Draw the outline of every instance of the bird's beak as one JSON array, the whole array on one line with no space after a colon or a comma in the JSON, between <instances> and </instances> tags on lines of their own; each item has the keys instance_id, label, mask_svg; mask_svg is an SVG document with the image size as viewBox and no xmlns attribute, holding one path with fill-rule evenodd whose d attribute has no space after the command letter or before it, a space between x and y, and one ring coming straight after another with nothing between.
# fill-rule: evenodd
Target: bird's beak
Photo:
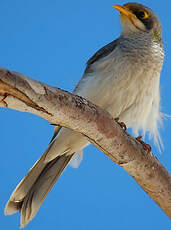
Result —
<instances>
[{"instance_id":1,"label":"bird's beak","mask_svg":"<svg viewBox=\"0 0 171 230\"><path fill-rule=\"evenodd\" d=\"M114 8L119 11L121 15L125 16L132 21L133 17L135 20L136 16L130 11L128 11L130 10L125 7L120 5L113 5Z\"/></svg>"},{"instance_id":2,"label":"bird's beak","mask_svg":"<svg viewBox=\"0 0 171 230\"><path fill-rule=\"evenodd\" d=\"M138 29L140 30L144 30L145 29L141 28L142 24L141 26L142 22L141 24L140 22L137 18L135 14L134 14L127 8L123 6L119 5L113 5L114 8L120 12L122 21L129 20L132 24L133 25Z\"/></svg>"}]
</instances>

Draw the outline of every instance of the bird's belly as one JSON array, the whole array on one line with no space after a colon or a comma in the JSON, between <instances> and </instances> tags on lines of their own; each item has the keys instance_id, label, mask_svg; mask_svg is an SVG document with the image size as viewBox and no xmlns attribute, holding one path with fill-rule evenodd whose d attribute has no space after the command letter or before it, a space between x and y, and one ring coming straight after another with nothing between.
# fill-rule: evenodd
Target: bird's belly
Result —
<instances>
[{"instance_id":1,"label":"bird's belly","mask_svg":"<svg viewBox=\"0 0 171 230\"><path fill-rule=\"evenodd\" d=\"M88 99L93 103L107 110L114 118L119 117L120 121L123 121L128 127L133 126L136 134L139 129L148 130L155 130L156 120L159 115L159 72L153 68L149 69L139 68L140 65L133 67L125 64L125 66L121 65L121 68L114 71L108 71L108 75L102 71L97 73L93 73L93 76L86 76L86 78L81 80L81 83L78 88L74 93ZM69 154L77 151L83 148L89 143L87 139L81 135L69 129L63 128L57 138L54 145L54 149L56 152L56 149L60 150L57 155L65 154L67 149Z\"/></svg>"},{"instance_id":2,"label":"bird's belly","mask_svg":"<svg viewBox=\"0 0 171 230\"><path fill-rule=\"evenodd\" d=\"M133 66L126 65L122 66L123 67L117 70L109 72L107 76L104 72L98 73L98 77L94 76L86 80L86 84L82 84L84 86L78 94L86 98L95 104L105 109L114 117L119 117L128 127L136 125L137 129L142 128L142 126L147 126L147 120L149 120L149 115L151 120L155 120L155 113L159 113L159 76L160 78L158 69L152 68L145 69L144 67L140 68L140 65L134 66L134 68L130 68Z\"/></svg>"},{"instance_id":3,"label":"bird's belly","mask_svg":"<svg viewBox=\"0 0 171 230\"><path fill-rule=\"evenodd\" d=\"M119 82L115 89L110 99L110 103L106 109L114 117L119 117L121 121L122 121L129 127L133 127L135 133L138 134L138 130L141 129L145 131L152 130L154 125L156 125L156 121L160 115L159 114L159 104L160 100L159 83L159 79L160 77L158 73L151 69L152 70L144 71L146 70L139 71L139 74L130 76L126 82L124 79Z\"/></svg>"}]
</instances>

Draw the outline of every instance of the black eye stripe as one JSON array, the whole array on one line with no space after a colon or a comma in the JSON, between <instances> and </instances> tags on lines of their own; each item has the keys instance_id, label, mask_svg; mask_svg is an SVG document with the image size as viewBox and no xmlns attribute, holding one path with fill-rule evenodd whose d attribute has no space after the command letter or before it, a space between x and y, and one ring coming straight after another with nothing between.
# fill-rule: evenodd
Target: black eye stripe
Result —
<instances>
[{"instance_id":1,"label":"black eye stripe","mask_svg":"<svg viewBox=\"0 0 171 230\"><path fill-rule=\"evenodd\" d=\"M132 13L136 15L137 18L141 20L148 19L148 15L149 16L147 12L142 10L133 10Z\"/></svg>"},{"instance_id":2,"label":"black eye stripe","mask_svg":"<svg viewBox=\"0 0 171 230\"><path fill-rule=\"evenodd\" d=\"M142 18L145 16L145 12L143 11L139 11L138 14L139 17Z\"/></svg>"},{"instance_id":3,"label":"black eye stripe","mask_svg":"<svg viewBox=\"0 0 171 230\"><path fill-rule=\"evenodd\" d=\"M158 33L161 34L161 26L160 22L158 18L150 8L149 10L149 8L137 3L126 3L128 4L124 4L124 7L128 9L130 12L134 14L139 21L144 24L146 30L148 31L153 30L157 31L158 29Z\"/></svg>"}]
</instances>

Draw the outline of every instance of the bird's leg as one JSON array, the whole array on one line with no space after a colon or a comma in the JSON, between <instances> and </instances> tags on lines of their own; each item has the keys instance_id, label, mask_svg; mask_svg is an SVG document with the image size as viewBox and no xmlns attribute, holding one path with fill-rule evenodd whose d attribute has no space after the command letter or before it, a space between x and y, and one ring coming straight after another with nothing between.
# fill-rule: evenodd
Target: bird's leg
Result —
<instances>
[{"instance_id":1,"label":"bird's leg","mask_svg":"<svg viewBox=\"0 0 171 230\"><path fill-rule=\"evenodd\" d=\"M119 118L118 117L114 119L120 126L125 132L127 128L124 122L119 122Z\"/></svg>"},{"instance_id":2,"label":"bird's leg","mask_svg":"<svg viewBox=\"0 0 171 230\"><path fill-rule=\"evenodd\" d=\"M151 152L151 146L143 141L142 139L141 141L142 136L137 136L139 137L134 138L143 145L144 150L148 151L146 152Z\"/></svg>"}]
</instances>

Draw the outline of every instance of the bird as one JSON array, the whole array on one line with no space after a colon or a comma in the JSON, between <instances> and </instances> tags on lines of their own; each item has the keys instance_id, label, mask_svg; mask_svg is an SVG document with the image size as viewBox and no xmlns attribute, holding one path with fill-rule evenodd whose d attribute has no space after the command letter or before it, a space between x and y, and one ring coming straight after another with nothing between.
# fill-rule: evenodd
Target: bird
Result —
<instances>
[{"instance_id":1,"label":"bird","mask_svg":"<svg viewBox=\"0 0 171 230\"><path fill-rule=\"evenodd\" d=\"M88 60L85 70L81 79L73 92L73 94L83 97L107 111L111 114L113 118L119 118L119 120L125 123L127 127L131 127L135 136L141 131L144 136L147 132L151 138L152 136L157 146L161 146L162 143L159 131L159 127L162 122L162 114L160 111L160 75L164 58L164 51L162 37L162 30L160 21L157 15L149 8L141 4L129 2L125 4L112 6L120 13L120 18L122 30L119 37L99 50ZM72 159L76 158L89 143L88 139L84 136L72 130L65 127L56 126L53 137L47 149L14 190L7 203L5 209L5 214L9 215L19 211L21 216L20 221L20 227L23 228L31 221L38 211L45 198L63 171Z\"/></svg>"}]
</instances>

